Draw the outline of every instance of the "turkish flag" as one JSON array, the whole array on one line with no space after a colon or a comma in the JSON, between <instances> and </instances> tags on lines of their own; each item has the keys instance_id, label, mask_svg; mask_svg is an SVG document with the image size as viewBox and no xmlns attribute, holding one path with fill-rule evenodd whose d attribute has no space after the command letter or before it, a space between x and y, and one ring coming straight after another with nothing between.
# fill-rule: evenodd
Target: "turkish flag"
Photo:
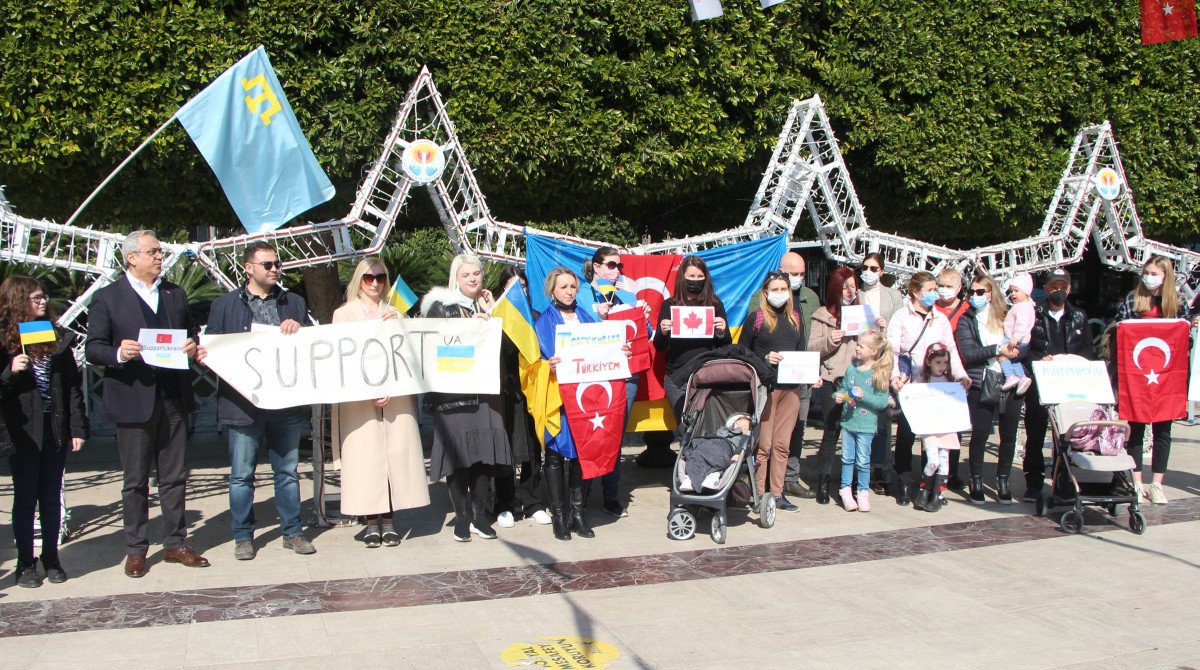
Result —
<instances>
[{"instance_id":1,"label":"turkish flag","mask_svg":"<svg viewBox=\"0 0 1200 670\"><path fill-rule=\"evenodd\" d=\"M1143 423L1150 423L1181 418L1186 414L1190 323L1181 319L1141 319L1122 321L1117 328L1117 366L1119 397L1119 415L1122 420Z\"/></svg>"},{"instance_id":2,"label":"turkish flag","mask_svg":"<svg viewBox=\"0 0 1200 670\"><path fill-rule=\"evenodd\" d=\"M615 307L608 312L605 318L610 321L621 320L626 323L626 342L630 347L632 354L629 361L630 373L638 374L651 368L651 356L647 330L645 312L641 306L621 306Z\"/></svg>"},{"instance_id":3,"label":"turkish flag","mask_svg":"<svg viewBox=\"0 0 1200 670\"><path fill-rule=\"evenodd\" d=\"M683 257L679 255L649 255L621 254L621 261L624 266L623 273L616 284L618 288L632 293L650 306L651 319L657 318L662 302L669 297L675 282L678 269ZM651 371L642 376L638 389L637 399L651 401L665 398L664 383L666 354L653 347L648 347L651 361ZM659 324L652 322L652 328L657 329Z\"/></svg>"},{"instance_id":4,"label":"turkish flag","mask_svg":"<svg viewBox=\"0 0 1200 670\"><path fill-rule=\"evenodd\" d=\"M1197 37L1197 18L1194 0L1141 0L1142 44L1147 45L1188 38Z\"/></svg>"},{"instance_id":5,"label":"turkish flag","mask_svg":"<svg viewBox=\"0 0 1200 670\"><path fill-rule=\"evenodd\" d=\"M588 479L601 476L613 470L620 451L625 425L624 419L626 396L624 380L560 384L560 392L570 432L573 439L581 466L583 478Z\"/></svg>"},{"instance_id":6,"label":"turkish flag","mask_svg":"<svg viewBox=\"0 0 1200 670\"><path fill-rule=\"evenodd\" d=\"M169 333L157 333L156 336L156 343L161 344L170 344L172 341L172 335Z\"/></svg>"}]
</instances>

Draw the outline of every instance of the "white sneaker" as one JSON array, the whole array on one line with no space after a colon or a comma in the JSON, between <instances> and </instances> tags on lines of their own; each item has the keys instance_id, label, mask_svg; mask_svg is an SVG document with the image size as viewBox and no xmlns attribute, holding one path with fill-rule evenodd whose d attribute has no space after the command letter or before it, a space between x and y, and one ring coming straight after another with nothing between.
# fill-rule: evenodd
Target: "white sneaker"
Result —
<instances>
[{"instance_id":1,"label":"white sneaker","mask_svg":"<svg viewBox=\"0 0 1200 670\"><path fill-rule=\"evenodd\" d=\"M552 524L553 520L550 514L549 514L543 509L537 509L530 517L534 522L540 525L548 525Z\"/></svg>"},{"instance_id":2,"label":"white sneaker","mask_svg":"<svg viewBox=\"0 0 1200 670\"><path fill-rule=\"evenodd\" d=\"M1151 483L1145 487L1146 496L1151 503L1157 505L1165 505L1168 501L1163 491L1161 483Z\"/></svg>"},{"instance_id":3,"label":"white sneaker","mask_svg":"<svg viewBox=\"0 0 1200 670\"><path fill-rule=\"evenodd\" d=\"M513 515L510 511L500 512L497 518L497 525L504 528L511 528L515 526L515 520Z\"/></svg>"}]
</instances>

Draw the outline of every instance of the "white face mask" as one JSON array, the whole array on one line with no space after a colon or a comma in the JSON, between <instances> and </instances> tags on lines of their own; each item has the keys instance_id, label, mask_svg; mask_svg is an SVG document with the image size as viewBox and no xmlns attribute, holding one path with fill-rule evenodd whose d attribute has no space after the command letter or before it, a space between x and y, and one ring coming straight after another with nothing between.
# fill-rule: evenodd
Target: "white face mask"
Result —
<instances>
[{"instance_id":1,"label":"white face mask","mask_svg":"<svg viewBox=\"0 0 1200 670\"><path fill-rule=\"evenodd\" d=\"M863 283L867 286L875 286L879 281L880 277L879 273L872 271L862 271L861 276Z\"/></svg>"},{"instance_id":2,"label":"white face mask","mask_svg":"<svg viewBox=\"0 0 1200 670\"><path fill-rule=\"evenodd\" d=\"M937 290L938 298L944 301L949 301L953 299L957 296L957 291L951 288L939 287Z\"/></svg>"},{"instance_id":3,"label":"white face mask","mask_svg":"<svg viewBox=\"0 0 1200 670\"><path fill-rule=\"evenodd\" d=\"M1150 290L1154 290L1162 286L1164 281L1164 277L1160 275L1142 275L1142 281L1146 288Z\"/></svg>"},{"instance_id":4,"label":"white face mask","mask_svg":"<svg viewBox=\"0 0 1200 670\"><path fill-rule=\"evenodd\" d=\"M780 308L787 303L791 296L786 293L771 292L767 294L767 298L770 305L776 308Z\"/></svg>"},{"instance_id":5,"label":"white face mask","mask_svg":"<svg viewBox=\"0 0 1200 670\"><path fill-rule=\"evenodd\" d=\"M802 287L804 281L804 277L802 276L789 275L789 281L790 287L792 291L796 291Z\"/></svg>"}]
</instances>

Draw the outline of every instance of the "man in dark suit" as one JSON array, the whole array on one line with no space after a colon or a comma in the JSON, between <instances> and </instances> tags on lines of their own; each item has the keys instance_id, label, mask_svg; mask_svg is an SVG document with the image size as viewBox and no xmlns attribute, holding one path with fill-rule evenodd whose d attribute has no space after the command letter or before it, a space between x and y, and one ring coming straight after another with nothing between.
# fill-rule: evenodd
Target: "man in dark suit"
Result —
<instances>
[{"instance_id":1,"label":"man in dark suit","mask_svg":"<svg viewBox=\"0 0 1200 670\"><path fill-rule=\"evenodd\" d=\"M187 417L194 408L190 371L150 366L141 359L138 335L142 328L185 330L188 338L183 349L190 359L196 352L196 330L189 314L187 299L182 287L161 279L164 253L153 231L144 230L131 233L121 246L128 267L125 276L96 292L89 310L86 358L91 364L104 366L103 397L105 410L117 426L117 444L123 468L122 502L127 555L124 569L127 576L138 578L146 573L149 476L151 465L156 467L163 522L165 561L192 567L207 567L209 562L186 544L185 501L187 470L185 458Z\"/></svg>"}]
</instances>

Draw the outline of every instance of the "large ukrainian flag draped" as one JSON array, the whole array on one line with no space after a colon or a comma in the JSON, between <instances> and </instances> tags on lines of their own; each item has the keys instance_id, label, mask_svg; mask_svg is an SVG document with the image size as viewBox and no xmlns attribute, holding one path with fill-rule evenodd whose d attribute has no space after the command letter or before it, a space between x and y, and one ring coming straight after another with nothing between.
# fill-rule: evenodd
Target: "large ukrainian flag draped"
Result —
<instances>
[{"instance_id":1,"label":"large ukrainian flag draped","mask_svg":"<svg viewBox=\"0 0 1200 670\"><path fill-rule=\"evenodd\" d=\"M335 189L318 163L299 125L263 47L259 47L219 76L175 114L215 173L232 207L248 232L253 233L273 230L297 215L333 197Z\"/></svg>"},{"instance_id":2,"label":"large ukrainian flag draped","mask_svg":"<svg viewBox=\"0 0 1200 670\"><path fill-rule=\"evenodd\" d=\"M707 264L718 296L724 304L732 337L736 342L740 335L741 325L746 319L751 298L768 272L776 270L787 249L786 236L780 235L701 251L697 253ZM526 274L529 287L541 287L551 268L562 265L578 272L594 253L593 249L541 234L526 228ZM660 418L655 425L645 410L648 403L638 400L631 415L631 425L636 425L638 430L670 429ZM536 290L530 291L534 308L544 312L550 301L543 291ZM581 306L588 307L584 302L591 300L591 291L580 291L576 299Z\"/></svg>"}]
</instances>

